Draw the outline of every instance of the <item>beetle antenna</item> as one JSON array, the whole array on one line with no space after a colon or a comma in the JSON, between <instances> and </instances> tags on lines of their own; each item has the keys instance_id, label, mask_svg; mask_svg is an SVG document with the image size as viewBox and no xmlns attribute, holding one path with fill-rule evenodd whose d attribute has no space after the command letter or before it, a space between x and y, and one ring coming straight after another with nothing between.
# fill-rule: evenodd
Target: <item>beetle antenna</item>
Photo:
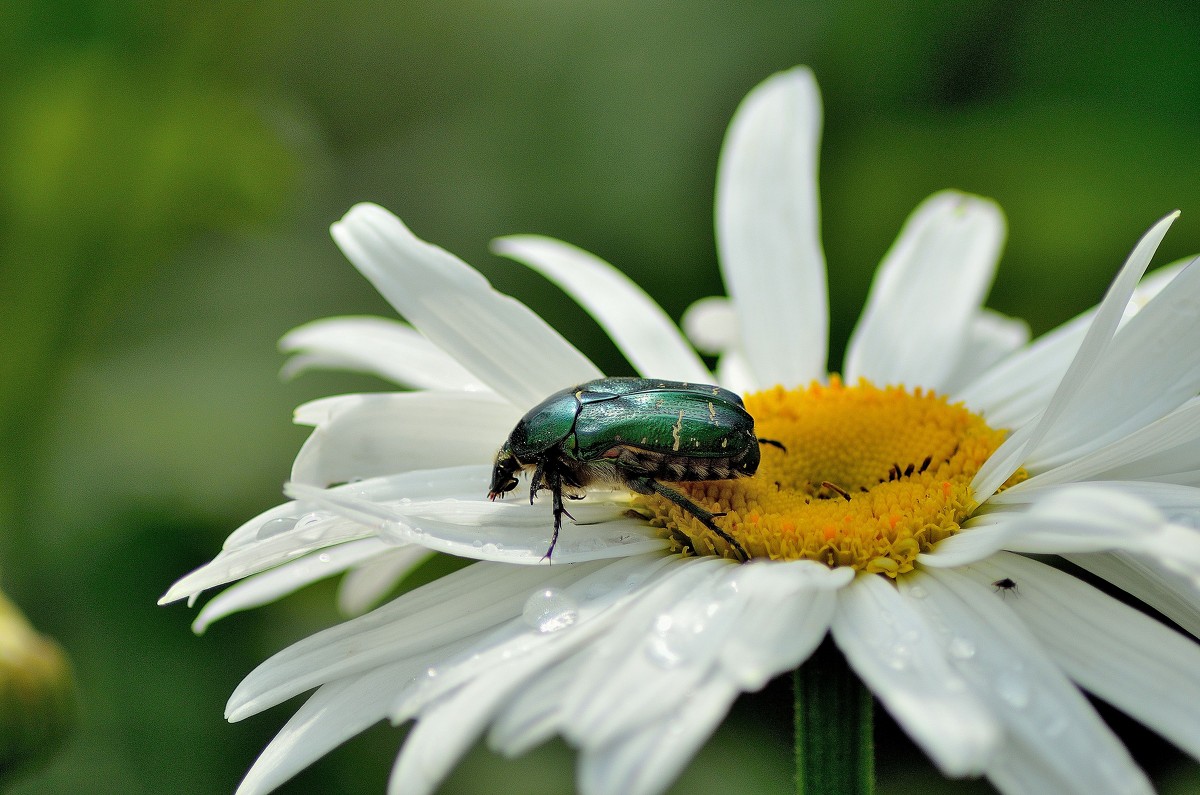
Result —
<instances>
[{"instance_id":1,"label":"beetle antenna","mask_svg":"<svg viewBox=\"0 0 1200 795\"><path fill-rule=\"evenodd\" d=\"M760 437L757 440L760 445L763 444L769 445L777 448L786 453L787 449L785 445L779 441Z\"/></svg>"}]
</instances>

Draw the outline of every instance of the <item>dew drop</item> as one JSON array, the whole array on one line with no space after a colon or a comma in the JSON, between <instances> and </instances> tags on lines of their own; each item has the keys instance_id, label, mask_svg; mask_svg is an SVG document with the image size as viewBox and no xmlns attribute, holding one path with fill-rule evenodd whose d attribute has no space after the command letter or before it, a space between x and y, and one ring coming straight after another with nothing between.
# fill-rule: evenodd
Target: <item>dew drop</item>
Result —
<instances>
[{"instance_id":1,"label":"dew drop","mask_svg":"<svg viewBox=\"0 0 1200 795\"><path fill-rule=\"evenodd\" d=\"M281 517L266 521L260 527L256 534L256 539L262 540L276 536L291 530L296 527L298 521L296 517Z\"/></svg>"},{"instance_id":2,"label":"dew drop","mask_svg":"<svg viewBox=\"0 0 1200 795\"><path fill-rule=\"evenodd\" d=\"M1030 700L1030 687L1027 681L1011 673L1003 673L995 680L995 687L998 694L1006 703L1013 707L1020 709L1028 705Z\"/></svg>"},{"instance_id":3,"label":"dew drop","mask_svg":"<svg viewBox=\"0 0 1200 795\"><path fill-rule=\"evenodd\" d=\"M313 541L319 539L323 531L318 527L326 517L314 512L306 514L296 521L295 530L302 531L299 540L304 541Z\"/></svg>"},{"instance_id":4,"label":"dew drop","mask_svg":"<svg viewBox=\"0 0 1200 795\"><path fill-rule=\"evenodd\" d=\"M573 597L558 589L548 588L536 592L527 599L522 612L523 620L530 626L543 633L554 632L573 625L579 618L578 605Z\"/></svg>"},{"instance_id":5,"label":"dew drop","mask_svg":"<svg viewBox=\"0 0 1200 795\"><path fill-rule=\"evenodd\" d=\"M667 669L674 668L696 657L704 648L708 641L704 634L708 620L715 611L710 611L703 606L698 610L683 616L660 615L654 625L650 636L644 648L647 656L654 664Z\"/></svg>"},{"instance_id":6,"label":"dew drop","mask_svg":"<svg viewBox=\"0 0 1200 795\"><path fill-rule=\"evenodd\" d=\"M331 560L331 556L327 553L319 553L318 558L319 562L324 563L329 563Z\"/></svg>"},{"instance_id":7,"label":"dew drop","mask_svg":"<svg viewBox=\"0 0 1200 795\"><path fill-rule=\"evenodd\" d=\"M908 596L914 599L924 599L927 595L927 591L921 586L918 585L908 588L906 592Z\"/></svg>"},{"instance_id":8,"label":"dew drop","mask_svg":"<svg viewBox=\"0 0 1200 795\"><path fill-rule=\"evenodd\" d=\"M894 670L901 671L907 669L911 660L912 653L910 647L902 643L895 643L885 652L885 663Z\"/></svg>"},{"instance_id":9,"label":"dew drop","mask_svg":"<svg viewBox=\"0 0 1200 795\"><path fill-rule=\"evenodd\" d=\"M1069 726L1069 720L1064 716L1060 714L1054 714L1051 718L1042 728L1044 735L1049 738L1054 738L1060 736L1066 731Z\"/></svg>"},{"instance_id":10,"label":"dew drop","mask_svg":"<svg viewBox=\"0 0 1200 795\"><path fill-rule=\"evenodd\" d=\"M976 652L976 647L974 643L966 638L960 637L956 637L949 643L949 653L954 657L961 660L968 660L974 657Z\"/></svg>"}]
</instances>

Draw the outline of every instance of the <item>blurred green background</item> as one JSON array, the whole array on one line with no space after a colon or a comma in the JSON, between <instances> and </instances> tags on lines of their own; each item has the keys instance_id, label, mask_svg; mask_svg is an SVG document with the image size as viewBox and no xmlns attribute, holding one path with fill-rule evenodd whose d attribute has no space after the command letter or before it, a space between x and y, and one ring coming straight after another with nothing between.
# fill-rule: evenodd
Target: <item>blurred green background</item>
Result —
<instances>
[{"instance_id":1,"label":"blurred green background","mask_svg":"<svg viewBox=\"0 0 1200 795\"><path fill-rule=\"evenodd\" d=\"M78 680L80 723L60 753L17 783L14 792L228 793L295 704L231 726L221 719L226 697L245 672L282 646L336 620L329 583L192 636L193 610L154 603L173 579L210 558L231 528L280 500L280 486L306 433L288 423L293 406L321 395L386 387L350 374L312 374L281 384L276 340L294 325L333 314L390 312L330 241L326 228L357 200L375 200L533 306L610 373L629 372L590 320L537 277L485 251L493 235L540 232L583 245L626 270L677 318L694 299L721 292L710 220L717 153L727 121L745 92L772 72L804 62L816 70L827 111L821 168L823 231L830 272L835 363L860 307L874 267L911 208L933 191L951 186L997 198L1011 223L1008 245L990 304L1044 331L1094 304L1140 233L1174 207L1184 211L1160 251L1159 264L1200 250L1200 9L1176 3L1092 2L1085 13L1051 0L922 4L859 2L438 1L280 4L5 0L0 6L0 570L5 591L70 654ZM676 792L789 792L789 707L786 682L745 700L677 786ZM555 744L511 763L476 750L445 786L444 792L569 792L573 771L566 747ZM381 792L402 730L379 727L323 760L282 791ZM880 715L881 793L991 791L984 785L942 784L923 757ZM1197 767L1152 735L1105 709L1165 793L1197 791Z\"/></svg>"}]
</instances>

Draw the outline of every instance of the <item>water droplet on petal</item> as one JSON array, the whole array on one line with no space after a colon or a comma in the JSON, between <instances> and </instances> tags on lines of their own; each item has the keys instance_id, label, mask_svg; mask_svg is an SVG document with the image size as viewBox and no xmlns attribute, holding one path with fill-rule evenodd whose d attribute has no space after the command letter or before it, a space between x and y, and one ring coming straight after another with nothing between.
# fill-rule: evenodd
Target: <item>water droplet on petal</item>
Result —
<instances>
[{"instance_id":1,"label":"water droplet on petal","mask_svg":"<svg viewBox=\"0 0 1200 795\"><path fill-rule=\"evenodd\" d=\"M645 647L645 652L651 661L663 668L673 668L694 659L710 641L705 635L709 620L719 611L720 603L708 602L697 606L681 615L662 614L657 619Z\"/></svg>"},{"instance_id":2,"label":"water droplet on petal","mask_svg":"<svg viewBox=\"0 0 1200 795\"><path fill-rule=\"evenodd\" d=\"M895 643L890 649L885 652L885 663L894 670L899 671L903 671L908 667L911 660L912 652L910 648L902 643Z\"/></svg>"},{"instance_id":3,"label":"water droplet on petal","mask_svg":"<svg viewBox=\"0 0 1200 795\"><path fill-rule=\"evenodd\" d=\"M319 553L318 558L319 562L324 563L329 563L331 560L331 556L327 553Z\"/></svg>"},{"instance_id":4,"label":"water droplet on petal","mask_svg":"<svg viewBox=\"0 0 1200 795\"><path fill-rule=\"evenodd\" d=\"M956 637L949 643L949 653L954 657L961 660L967 660L973 658L976 652L976 647L974 643L966 638L960 637Z\"/></svg>"},{"instance_id":5,"label":"water droplet on petal","mask_svg":"<svg viewBox=\"0 0 1200 795\"><path fill-rule=\"evenodd\" d=\"M576 622L579 616L578 606L574 598L559 589L547 588L531 595L526 601L522 614L523 620L530 626L543 633L554 632L570 626Z\"/></svg>"},{"instance_id":6,"label":"water droplet on petal","mask_svg":"<svg viewBox=\"0 0 1200 795\"><path fill-rule=\"evenodd\" d=\"M1065 732L1069 725L1069 721L1065 716L1056 713L1051 718L1043 727L1043 732L1047 737L1052 738L1060 736Z\"/></svg>"},{"instance_id":7,"label":"water droplet on petal","mask_svg":"<svg viewBox=\"0 0 1200 795\"><path fill-rule=\"evenodd\" d=\"M927 595L927 591L921 586L918 585L908 588L906 592L909 597L916 599L924 599Z\"/></svg>"},{"instance_id":8,"label":"water droplet on petal","mask_svg":"<svg viewBox=\"0 0 1200 795\"><path fill-rule=\"evenodd\" d=\"M1000 697L1011 706L1020 709L1028 705L1030 700L1030 687L1027 681L1011 673L1002 673L995 681L995 688Z\"/></svg>"},{"instance_id":9,"label":"water droplet on petal","mask_svg":"<svg viewBox=\"0 0 1200 795\"><path fill-rule=\"evenodd\" d=\"M256 534L256 539L263 540L286 532L296 527L298 521L296 517L281 517L266 521L260 527Z\"/></svg>"}]
</instances>

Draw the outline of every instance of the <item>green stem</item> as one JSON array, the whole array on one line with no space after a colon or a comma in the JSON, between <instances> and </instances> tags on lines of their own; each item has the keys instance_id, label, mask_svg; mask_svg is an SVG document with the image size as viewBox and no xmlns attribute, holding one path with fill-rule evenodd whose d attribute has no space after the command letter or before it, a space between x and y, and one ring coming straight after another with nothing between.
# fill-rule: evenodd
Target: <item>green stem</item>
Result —
<instances>
[{"instance_id":1,"label":"green stem","mask_svg":"<svg viewBox=\"0 0 1200 795\"><path fill-rule=\"evenodd\" d=\"M793 673L796 771L796 790L799 795L872 795L874 788L873 701L869 691L858 679L832 641L828 637L808 660Z\"/></svg>"}]
</instances>

